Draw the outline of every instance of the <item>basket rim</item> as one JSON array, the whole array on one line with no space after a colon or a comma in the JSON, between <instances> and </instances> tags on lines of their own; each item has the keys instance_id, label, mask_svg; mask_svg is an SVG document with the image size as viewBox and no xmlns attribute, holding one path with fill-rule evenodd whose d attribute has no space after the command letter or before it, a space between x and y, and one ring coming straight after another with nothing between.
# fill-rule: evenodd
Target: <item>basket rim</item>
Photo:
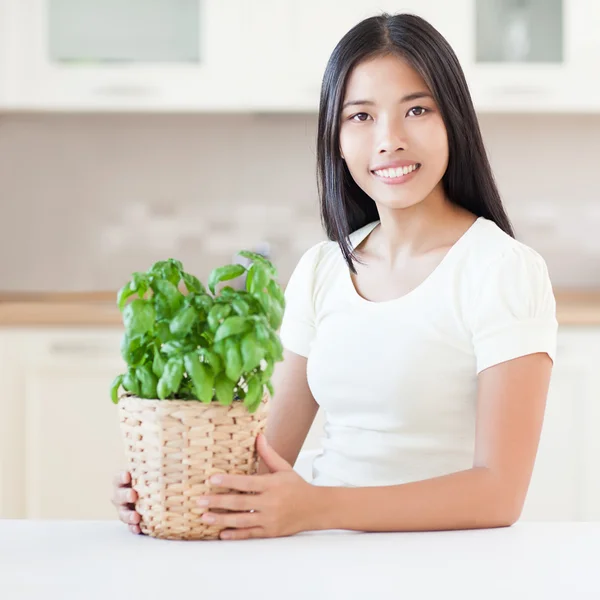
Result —
<instances>
[{"instance_id":1,"label":"basket rim","mask_svg":"<svg viewBox=\"0 0 600 600\"><path fill-rule=\"evenodd\" d=\"M145 403L149 405L166 405L167 402L172 405L177 404L188 406L194 405L206 408L220 407L229 409L243 406L243 399L236 399L229 405L223 405L215 400L207 403L196 399L172 399L168 398L162 399L157 398L155 399L142 398L131 392L122 392L118 398L118 406L121 406L122 401L131 401ZM265 390L260 405L264 405L268 403L270 396L269 392Z\"/></svg>"}]
</instances>

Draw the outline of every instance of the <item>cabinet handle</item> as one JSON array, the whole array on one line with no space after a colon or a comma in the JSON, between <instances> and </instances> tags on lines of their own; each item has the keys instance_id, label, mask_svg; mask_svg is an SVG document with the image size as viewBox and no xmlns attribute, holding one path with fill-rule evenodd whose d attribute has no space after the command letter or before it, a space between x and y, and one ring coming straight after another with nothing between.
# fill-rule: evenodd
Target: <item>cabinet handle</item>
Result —
<instances>
[{"instance_id":1,"label":"cabinet handle","mask_svg":"<svg viewBox=\"0 0 600 600\"><path fill-rule=\"evenodd\" d=\"M114 83L116 84L107 85L95 88L92 92L96 95L127 97L133 97L152 96L157 94L157 89L148 87L133 85L135 84L122 84Z\"/></svg>"},{"instance_id":2,"label":"cabinet handle","mask_svg":"<svg viewBox=\"0 0 600 600\"><path fill-rule=\"evenodd\" d=\"M548 90L543 88L539 87L524 85L510 85L508 86L494 86L490 88L492 92L504 95L538 95L548 94Z\"/></svg>"},{"instance_id":3,"label":"cabinet handle","mask_svg":"<svg viewBox=\"0 0 600 600\"><path fill-rule=\"evenodd\" d=\"M62 355L78 355L95 356L103 354L108 355L114 353L114 349L110 349L104 346L75 342L64 341L62 342L55 342L51 344L49 350L51 354Z\"/></svg>"}]
</instances>

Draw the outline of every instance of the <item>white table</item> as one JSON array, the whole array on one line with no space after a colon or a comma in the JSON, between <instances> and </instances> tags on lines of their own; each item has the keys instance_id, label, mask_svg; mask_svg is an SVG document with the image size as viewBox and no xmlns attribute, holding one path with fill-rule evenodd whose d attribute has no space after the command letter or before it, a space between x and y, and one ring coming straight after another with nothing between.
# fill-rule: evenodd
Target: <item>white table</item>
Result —
<instances>
[{"instance_id":1,"label":"white table","mask_svg":"<svg viewBox=\"0 0 600 600\"><path fill-rule=\"evenodd\" d=\"M343 531L304 533L292 537L268 540L187 542L161 540L132 534L121 523L109 521L60 521L0 520L0 599L5 600L55 599L60 600L216 599L344 599L378 600L385 598L419 599L536 600L559 600L600 599L600 522L545 523L519 522L510 528L462 531L397 533L359 533Z\"/></svg>"}]
</instances>

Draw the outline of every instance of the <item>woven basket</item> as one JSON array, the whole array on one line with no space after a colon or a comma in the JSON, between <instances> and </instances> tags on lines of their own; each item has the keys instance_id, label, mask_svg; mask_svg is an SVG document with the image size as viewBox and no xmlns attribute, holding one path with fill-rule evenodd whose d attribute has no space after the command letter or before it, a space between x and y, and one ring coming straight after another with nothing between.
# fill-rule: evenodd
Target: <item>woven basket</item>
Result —
<instances>
[{"instance_id":1,"label":"woven basket","mask_svg":"<svg viewBox=\"0 0 600 600\"><path fill-rule=\"evenodd\" d=\"M229 512L199 507L196 501L202 495L239 492L213 485L207 480L216 473L253 474L257 472L258 460L255 446L257 435L265 429L269 396L266 392L259 409L251 415L239 400L227 407L214 402L207 405L198 401L141 399L126 393L119 399L119 414L121 430L124 438L127 463L132 479L132 488L139 494L135 509L141 516L140 528L142 533L159 538L175 540L203 540L218 539L222 527L211 526L200 520L203 512Z\"/></svg>"}]
</instances>

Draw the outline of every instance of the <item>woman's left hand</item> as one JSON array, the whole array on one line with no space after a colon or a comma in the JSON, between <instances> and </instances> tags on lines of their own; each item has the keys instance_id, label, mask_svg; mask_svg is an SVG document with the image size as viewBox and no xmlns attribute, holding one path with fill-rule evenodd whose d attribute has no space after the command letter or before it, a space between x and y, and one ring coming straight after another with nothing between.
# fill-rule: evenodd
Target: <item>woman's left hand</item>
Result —
<instances>
[{"instance_id":1,"label":"woman's left hand","mask_svg":"<svg viewBox=\"0 0 600 600\"><path fill-rule=\"evenodd\" d=\"M266 538L287 536L316 528L314 519L318 504L319 490L294 471L291 465L280 456L268 444L264 435L260 434L257 440L257 452L272 473L261 475L223 475L213 476L209 481L214 485L244 492L252 492L248 494L218 494L201 498L197 503L203 507L225 509L236 511L232 513L205 513L202 518L205 522L226 527L220 534L221 539L231 539Z\"/></svg>"}]
</instances>

